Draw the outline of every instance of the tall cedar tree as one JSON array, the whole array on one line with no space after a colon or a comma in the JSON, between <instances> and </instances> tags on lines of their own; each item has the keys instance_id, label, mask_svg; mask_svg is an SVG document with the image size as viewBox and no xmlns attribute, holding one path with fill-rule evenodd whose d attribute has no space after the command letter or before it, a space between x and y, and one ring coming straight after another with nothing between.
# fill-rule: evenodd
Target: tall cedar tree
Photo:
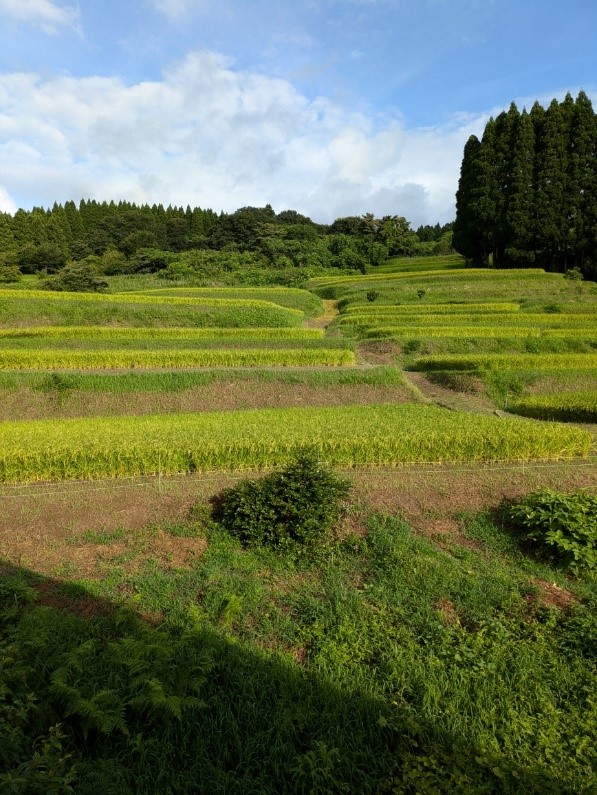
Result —
<instances>
[{"instance_id":1,"label":"tall cedar tree","mask_svg":"<svg viewBox=\"0 0 597 795\"><path fill-rule=\"evenodd\" d=\"M524 109L520 114L513 102L508 111L488 121L481 142L470 138L465 147L457 198L457 211L454 229L454 247L465 256L480 264L486 264L490 255L492 264L497 267L512 267L534 264L547 269L564 271L573 266L581 267L586 276L594 278L597 272L597 119L587 95L581 92L575 102L568 93L561 104L554 99L546 111L536 102L529 115Z\"/></svg>"}]
</instances>

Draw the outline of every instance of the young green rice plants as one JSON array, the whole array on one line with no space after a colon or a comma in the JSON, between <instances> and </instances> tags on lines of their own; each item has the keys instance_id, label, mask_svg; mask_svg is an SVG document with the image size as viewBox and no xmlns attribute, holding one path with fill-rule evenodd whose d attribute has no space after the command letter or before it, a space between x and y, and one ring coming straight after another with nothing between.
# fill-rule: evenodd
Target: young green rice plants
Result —
<instances>
[{"instance_id":1,"label":"young green rice plants","mask_svg":"<svg viewBox=\"0 0 597 795\"><path fill-rule=\"evenodd\" d=\"M354 352L347 349L307 348L248 348L244 349L216 348L212 349L184 349L136 350L132 349L88 350L20 350L0 349L0 369L18 370L37 369L54 370L156 368L226 367L282 366L345 366L355 364Z\"/></svg>"},{"instance_id":2,"label":"young green rice plants","mask_svg":"<svg viewBox=\"0 0 597 795\"><path fill-rule=\"evenodd\" d=\"M9 422L0 423L0 482L10 483L43 480L87 479L218 470L264 469L289 464L298 449L309 447L321 462L341 466L397 465L409 462L497 461L565 459L588 454L593 437L579 428L558 424L544 424L522 419L509 420L485 415L459 414L435 407L412 404L379 405L255 410L220 412Z\"/></svg>"},{"instance_id":3,"label":"young green rice plants","mask_svg":"<svg viewBox=\"0 0 597 795\"><path fill-rule=\"evenodd\" d=\"M597 393L597 389L573 392L559 392L554 394L536 395L529 395L520 397L509 404L509 411L528 417L544 420L548 420L591 423L597 423Z\"/></svg>"}]
</instances>

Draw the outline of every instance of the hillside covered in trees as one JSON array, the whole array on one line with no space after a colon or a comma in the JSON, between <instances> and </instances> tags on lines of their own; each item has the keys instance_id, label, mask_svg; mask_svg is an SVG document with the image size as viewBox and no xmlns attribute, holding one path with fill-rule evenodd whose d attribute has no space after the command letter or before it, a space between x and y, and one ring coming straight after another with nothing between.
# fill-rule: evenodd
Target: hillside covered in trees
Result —
<instances>
[{"instance_id":1,"label":"hillside covered in trees","mask_svg":"<svg viewBox=\"0 0 597 795\"><path fill-rule=\"evenodd\" d=\"M537 101L529 113L524 109L520 112L514 103L504 112L488 121L481 140L471 135L465 147L457 196L457 209L453 240L456 250L476 264L492 263L496 267L541 267L549 270L566 271L576 266L588 279L597 276L597 120L589 98L581 90L575 101L569 93L561 103L554 99L546 110Z\"/></svg>"},{"instance_id":2,"label":"hillside covered in trees","mask_svg":"<svg viewBox=\"0 0 597 795\"><path fill-rule=\"evenodd\" d=\"M56 204L50 209L36 208L28 212L20 210L14 215L0 214L0 280L19 279L21 274L41 273L56 274L65 268L90 271L98 275L158 272L171 279L195 275L203 279L225 280L233 274L267 280L267 272L283 283L294 283L331 268L364 271L366 266L381 264L388 256L447 253L451 251L451 225L422 226L415 233L406 218L389 215L377 220L372 214L340 218L329 225L319 224L293 210L275 213L272 207L243 207L230 214L217 213L209 209L154 206L110 202L82 201L77 205L71 200L64 205Z\"/></svg>"}]
</instances>

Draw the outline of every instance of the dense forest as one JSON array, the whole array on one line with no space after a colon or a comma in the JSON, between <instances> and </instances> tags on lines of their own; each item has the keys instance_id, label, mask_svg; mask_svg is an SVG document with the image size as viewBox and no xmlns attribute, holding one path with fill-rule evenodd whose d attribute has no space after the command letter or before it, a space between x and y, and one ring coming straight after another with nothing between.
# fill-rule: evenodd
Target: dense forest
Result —
<instances>
[{"instance_id":1,"label":"dense forest","mask_svg":"<svg viewBox=\"0 0 597 795\"><path fill-rule=\"evenodd\" d=\"M19 210L14 216L0 213L0 280L7 281L32 273L56 274L66 269L86 270L99 275L158 272L166 278L175 279L195 274L203 278L221 279L226 275L276 271L278 281L296 282L298 268L303 279L334 267L362 272L369 265L378 265L390 256L447 253L451 251L451 224L419 227L415 232L404 217L390 215L377 220L372 214L341 218L328 225L318 224L293 209L275 213L272 207L243 207L232 213L217 213L209 209L135 205L127 202L98 202L93 200L54 205L51 209Z\"/></svg>"},{"instance_id":2,"label":"dense forest","mask_svg":"<svg viewBox=\"0 0 597 795\"><path fill-rule=\"evenodd\" d=\"M575 101L569 93L561 103L554 99L546 110L536 101L529 114L524 108L521 113L513 102L507 111L488 121L481 140L471 135L465 147L457 196L457 211L453 234L455 249L477 264L490 263L497 267L536 267L560 271L578 268L588 279L597 277L597 119L587 95L581 91Z\"/></svg>"}]
</instances>

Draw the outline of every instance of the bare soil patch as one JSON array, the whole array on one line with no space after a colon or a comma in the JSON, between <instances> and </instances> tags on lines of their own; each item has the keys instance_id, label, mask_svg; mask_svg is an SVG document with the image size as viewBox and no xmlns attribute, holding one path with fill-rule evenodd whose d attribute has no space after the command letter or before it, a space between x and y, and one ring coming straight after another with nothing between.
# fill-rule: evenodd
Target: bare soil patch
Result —
<instances>
[{"instance_id":1,"label":"bare soil patch","mask_svg":"<svg viewBox=\"0 0 597 795\"><path fill-rule=\"evenodd\" d=\"M191 506L205 502L242 477L216 473L194 476L103 482L46 484L32 486L0 488L0 560L50 576L71 579L105 577L116 565L132 571L150 558L167 568L189 567L205 548L204 538L177 537L168 532L168 525L188 521ZM477 543L465 536L459 514L497 506L505 498L516 498L544 486L564 491L582 487L597 490L597 472L593 466L579 462L568 464L509 466L345 471L353 483L351 507L341 529L342 534L366 532L366 517L371 511L402 516L414 529L444 548L456 543L470 547Z\"/></svg>"},{"instance_id":2,"label":"bare soil patch","mask_svg":"<svg viewBox=\"0 0 597 795\"><path fill-rule=\"evenodd\" d=\"M373 340L360 342L357 348L359 359L370 365L395 365L397 358L401 355L402 350L398 342L390 340Z\"/></svg>"},{"instance_id":3,"label":"bare soil patch","mask_svg":"<svg viewBox=\"0 0 597 795\"><path fill-rule=\"evenodd\" d=\"M559 610L566 610L579 602L578 598L570 592L554 583L550 583L542 580L535 580L535 585L537 586L539 593L538 601L540 605L550 608L555 608Z\"/></svg>"}]
</instances>

